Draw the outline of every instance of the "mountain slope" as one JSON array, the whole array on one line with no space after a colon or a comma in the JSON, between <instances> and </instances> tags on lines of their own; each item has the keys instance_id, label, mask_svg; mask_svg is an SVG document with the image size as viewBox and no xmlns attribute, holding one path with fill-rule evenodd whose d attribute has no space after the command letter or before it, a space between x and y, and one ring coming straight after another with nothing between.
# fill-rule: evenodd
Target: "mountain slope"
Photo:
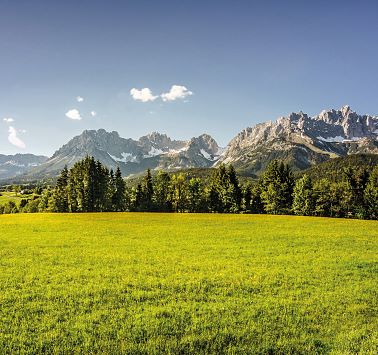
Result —
<instances>
[{"instance_id":1,"label":"mountain slope","mask_svg":"<svg viewBox=\"0 0 378 355\"><path fill-rule=\"evenodd\" d=\"M311 117L302 112L291 114L287 117L281 117L274 122L267 122L259 124L252 128L246 128L230 141L225 152L215 164L226 163L232 163L238 170L258 175L264 170L271 160L280 159L291 165L294 170L302 170L330 159L351 154L366 153L378 154L378 117L367 115L359 115L347 105L338 110L324 111L315 117Z\"/></svg>"},{"instance_id":2,"label":"mountain slope","mask_svg":"<svg viewBox=\"0 0 378 355\"><path fill-rule=\"evenodd\" d=\"M350 167L358 169L365 169L370 172L378 163L378 155L372 154L355 154L347 156L332 159L320 164L299 172L299 175L308 174L314 182L315 181L325 178L329 179L331 181L341 181L344 177L343 172L345 168Z\"/></svg>"},{"instance_id":3,"label":"mountain slope","mask_svg":"<svg viewBox=\"0 0 378 355\"><path fill-rule=\"evenodd\" d=\"M0 180L6 179L24 174L27 171L34 167L36 167L42 164L48 160L48 157L43 156L39 156L31 154L26 154L4 155L0 154Z\"/></svg>"}]
</instances>

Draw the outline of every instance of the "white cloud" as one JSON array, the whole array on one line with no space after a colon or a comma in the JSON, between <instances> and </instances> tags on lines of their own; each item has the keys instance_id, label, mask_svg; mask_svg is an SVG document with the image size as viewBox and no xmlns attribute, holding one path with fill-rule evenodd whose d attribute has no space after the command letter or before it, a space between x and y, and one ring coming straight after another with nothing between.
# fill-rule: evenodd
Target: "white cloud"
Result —
<instances>
[{"instance_id":1,"label":"white cloud","mask_svg":"<svg viewBox=\"0 0 378 355\"><path fill-rule=\"evenodd\" d=\"M3 121L6 123L10 123L14 122L14 119L12 118L3 118Z\"/></svg>"},{"instance_id":2,"label":"white cloud","mask_svg":"<svg viewBox=\"0 0 378 355\"><path fill-rule=\"evenodd\" d=\"M149 88L144 88L140 90L136 89L137 88L133 88L130 90L130 94L134 100L145 102L152 101L153 101L159 96L154 96Z\"/></svg>"},{"instance_id":3,"label":"white cloud","mask_svg":"<svg viewBox=\"0 0 378 355\"><path fill-rule=\"evenodd\" d=\"M17 136L17 131L14 127L10 126L9 127L8 133L9 131L8 140L8 141L15 146L22 149L25 149L26 147L25 143Z\"/></svg>"},{"instance_id":4,"label":"white cloud","mask_svg":"<svg viewBox=\"0 0 378 355\"><path fill-rule=\"evenodd\" d=\"M77 96L76 98L77 102L83 102L84 100L84 98L80 96Z\"/></svg>"},{"instance_id":5,"label":"white cloud","mask_svg":"<svg viewBox=\"0 0 378 355\"><path fill-rule=\"evenodd\" d=\"M81 120L82 118L80 114L79 110L75 109L72 109L67 112L66 113L65 115L69 118L73 120Z\"/></svg>"},{"instance_id":6,"label":"white cloud","mask_svg":"<svg viewBox=\"0 0 378 355\"><path fill-rule=\"evenodd\" d=\"M173 85L170 90L169 92L161 94L161 97L163 101L174 101L178 99L183 99L194 94L190 91L184 86L177 85Z\"/></svg>"},{"instance_id":7,"label":"white cloud","mask_svg":"<svg viewBox=\"0 0 378 355\"><path fill-rule=\"evenodd\" d=\"M91 111L90 113L92 117L95 117L97 114L97 112L95 111Z\"/></svg>"},{"instance_id":8,"label":"white cloud","mask_svg":"<svg viewBox=\"0 0 378 355\"><path fill-rule=\"evenodd\" d=\"M20 131L19 129L19 132L25 134L23 133L27 133L27 131L25 129L21 129Z\"/></svg>"}]
</instances>

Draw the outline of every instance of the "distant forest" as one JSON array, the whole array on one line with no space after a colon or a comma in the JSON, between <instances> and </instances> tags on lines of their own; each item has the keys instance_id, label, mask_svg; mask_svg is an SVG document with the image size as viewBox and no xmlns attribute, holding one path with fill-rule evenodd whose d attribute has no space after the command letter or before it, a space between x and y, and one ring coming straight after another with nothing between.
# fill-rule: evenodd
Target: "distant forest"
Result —
<instances>
[{"instance_id":1,"label":"distant forest","mask_svg":"<svg viewBox=\"0 0 378 355\"><path fill-rule=\"evenodd\" d=\"M137 183L131 184L124 180L118 167L116 171L110 170L92 157L87 157L77 163L70 169L64 168L54 186L41 189L35 192L32 198L22 199L18 206L14 201L9 201L0 207L0 213L67 212L110 212L133 211L143 212L232 213L279 214L291 214L307 216L318 216L369 219L378 219L378 165L370 169L363 167L342 166L338 163L334 168L334 174L338 179L321 178L315 181L306 173L296 178L289 166L276 160L272 161L256 183L248 181L241 183L233 166L222 165L212 171L211 176L206 178L192 177L187 173L170 174L161 170L153 177L149 169Z\"/></svg>"}]
</instances>

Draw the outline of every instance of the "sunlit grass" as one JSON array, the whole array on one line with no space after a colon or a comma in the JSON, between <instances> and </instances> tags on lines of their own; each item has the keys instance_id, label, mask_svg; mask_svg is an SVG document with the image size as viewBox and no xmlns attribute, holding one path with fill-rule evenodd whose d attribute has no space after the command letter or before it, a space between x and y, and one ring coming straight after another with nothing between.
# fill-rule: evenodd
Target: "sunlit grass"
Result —
<instances>
[{"instance_id":1,"label":"sunlit grass","mask_svg":"<svg viewBox=\"0 0 378 355\"><path fill-rule=\"evenodd\" d=\"M1 191L0 194L0 205L3 205L9 201L13 201L18 205L22 199L27 199L32 197L34 195L30 194L22 194L18 193L16 196L15 192L3 191Z\"/></svg>"},{"instance_id":2,"label":"sunlit grass","mask_svg":"<svg viewBox=\"0 0 378 355\"><path fill-rule=\"evenodd\" d=\"M84 352L121 353L341 353L378 353L378 222L369 221L279 216L110 213L92 214L25 214L0 216L0 353Z\"/></svg>"}]
</instances>

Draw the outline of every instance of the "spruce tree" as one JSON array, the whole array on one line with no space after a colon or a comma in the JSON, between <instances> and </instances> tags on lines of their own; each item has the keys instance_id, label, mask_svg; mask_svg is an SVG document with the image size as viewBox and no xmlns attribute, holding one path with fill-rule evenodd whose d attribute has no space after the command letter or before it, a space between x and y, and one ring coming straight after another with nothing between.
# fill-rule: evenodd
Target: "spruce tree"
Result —
<instances>
[{"instance_id":1,"label":"spruce tree","mask_svg":"<svg viewBox=\"0 0 378 355\"><path fill-rule=\"evenodd\" d=\"M118 166L115 174L114 179L115 192L113 196L113 204L114 208L113 211L124 211L125 207L125 200L124 202L125 196L125 184L123 180L121 172L119 167Z\"/></svg>"},{"instance_id":2,"label":"spruce tree","mask_svg":"<svg viewBox=\"0 0 378 355\"><path fill-rule=\"evenodd\" d=\"M131 208L135 211L143 211L143 207L144 196L142 186L141 184L138 184L133 194L134 196L132 203L133 208Z\"/></svg>"},{"instance_id":3,"label":"spruce tree","mask_svg":"<svg viewBox=\"0 0 378 355\"><path fill-rule=\"evenodd\" d=\"M54 208L52 209L56 212L67 212L69 211L68 206L68 193L67 189L68 185L68 170L67 166L65 166L57 180L57 183L54 191L53 198Z\"/></svg>"},{"instance_id":4,"label":"spruce tree","mask_svg":"<svg viewBox=\"0 0 378 355\"><path fill-rule=\"evenodd\" d=\"M314 212L314 205L315 207L313 192L313 185L310 177L306 174L304 174L303 177L298 180L295 185L293 195L293 211L296 215L311 216Z\"/></svg>"},{"instance_id":5,"label":"spruce tree","mask_svg":"<svg viewBox=\"0 0 378 355\"><path fill-rule=\"evenodd\" d=\"M364 192L365 214L366 218L371 219L378 219L378 164L373 170L370 175L367 186L366 187Z\"/></svg>"},{"instance_id":6,"label":"spruce tree","mask_svg":"<svg viewBox=\"0 0 378 355\"><path fill-rule=\"evenodd\" d=\"M229 164L227 171L227 176L228 178L226 182L227 185L225 187L227 192L226 192L228 196L227 201L228 199L228 205L226 208L226 212L236 213L241 210L242 194L241 187L240 189L239 181L237 177L236 172L233 166Z\"/></svg>"},{"instance_id":7,"label":"spruce tree","mask_svg":"<svg viewBox=\"0 0 378 355\"><path fill-rule=\"evenodd\" d=\"M263 175L260 182L261 184L261 198L263 202L265 211L272 214L282 214L289 213L292 205L292 195L294 184L294 180L293 175L289 166L278 162L277 160L273 160L268 166Z\"/></svg>"},{"instance_id":8,"label":"spruce tree","mask_svg":"<svg viewBox=\"0 0 378 355\"><path fill-rule=\"evenodd\" d=\"M150 169L148 169L145 176L144 176L141 187L142 187L142 210L145 211L152 211L153 209L153 192L154 194L153 188L153 184L152 177Z\"/></svg>"},{"instance_id":9,"label":"spruce tree","mask_svg":"<svg viewBox=\"0 0 378 355\"><path fill-rule=\"evenodd\" d=\"M175 212L184 212L186 208L187 200L186 178L184 174L181 173L177 175L173 175L170 186L171 190L172 207Z\"/></svg>"},{"instance_id":10,"label":"spruce tree","mask_svg":"<svg viewBox=\"0 0 378 355\"><path fill-rule=\"evenodd\" d=\"M222 212L223 208L222 207L222 203L220 193L220 187L221 183L220 174L220 169L215 169L212 173L207 190L207 202L209 210L209 211L214 212Z\"/></svg>"},{"instance_id":11,"label":"spruce tree","mask_svg":"<svg viewBox=\"0 0 378 355\"><path fill-rule=\"evenodd\" d=\"M155 179L154 187L153 189L154 193L153 200L156 211L166 212L171 211L172 207L170 196L170 182L171 180L169 174L163 171L159 171Z\"/></svg>"},{"instance_id":12,"label":"spruce tree","mask_svg":"<svg viewBox=\"0 0 378 355\"><path fill-rule=\"evenodd\" d=\"M314 202L315 205L314 210L314 215L319 216L325 217L331 215L332 204L331 193L331 184L329 180L325 178L318 181L313 184Z\"/></svg>"},{"instance_id":13,"label":"spruce tree","mask_svg":"<svg viewBox=\"0 0 378 355\"><path fill-rule=\"evenodd\" d=\"M202 212L203 210L203 190L202 183L200 178L191 178L189 181L187 191L187 205L188 211L192 213L197 212Z\"/></svg>"}]
</instances>

